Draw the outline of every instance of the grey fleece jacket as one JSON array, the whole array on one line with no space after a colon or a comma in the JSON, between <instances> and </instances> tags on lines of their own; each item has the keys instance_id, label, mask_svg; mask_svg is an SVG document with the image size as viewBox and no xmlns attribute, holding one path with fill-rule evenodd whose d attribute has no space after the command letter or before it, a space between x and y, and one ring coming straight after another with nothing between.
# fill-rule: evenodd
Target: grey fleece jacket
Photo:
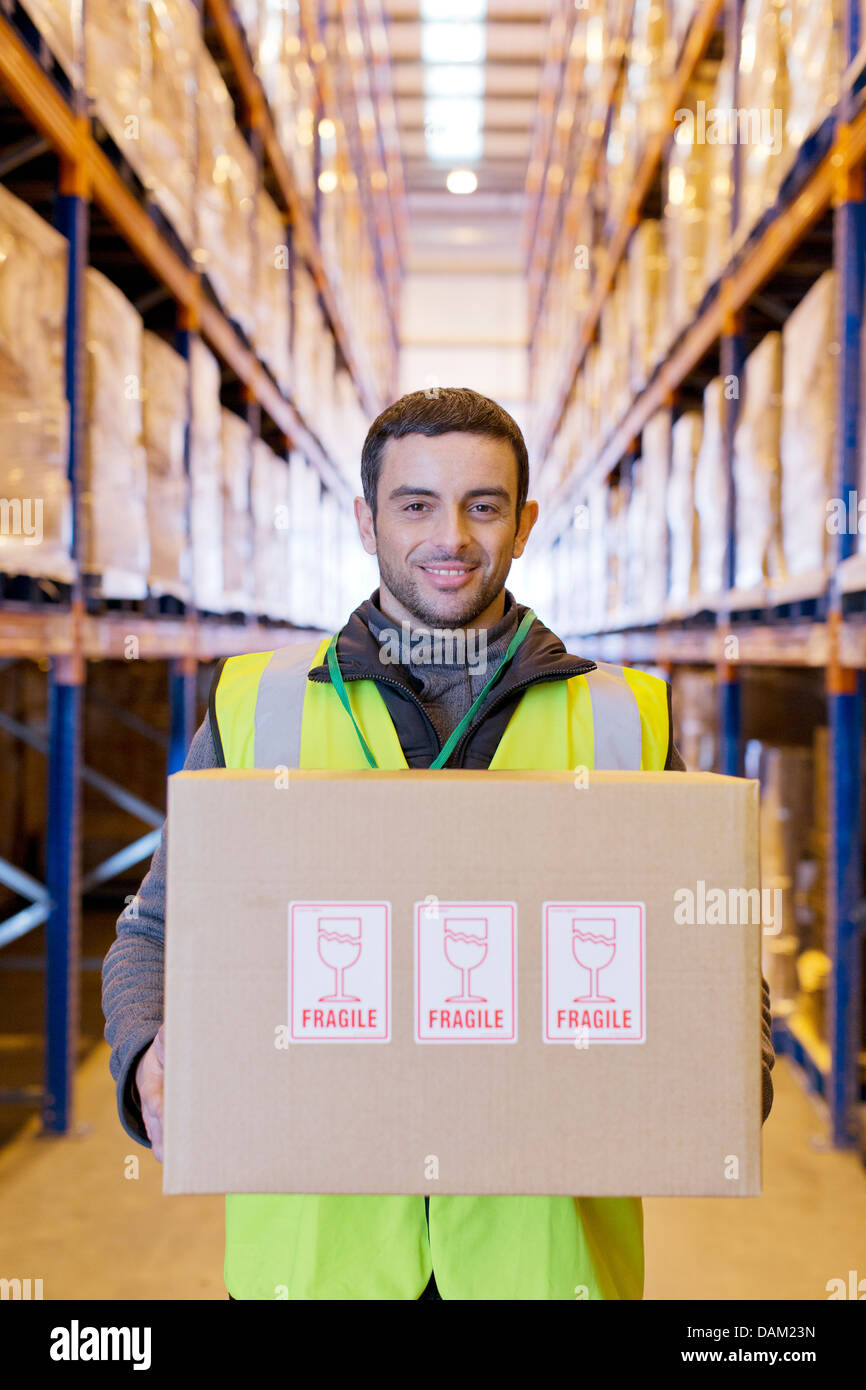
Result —
<instances>
[{"instance_id":1,"label":"grey fleece jacket","mask_svg":"<svg viewBox=\"0 0 866 1390\"><path fill-rule=\"evenodd\" d=\"M110 1072L116 1082L119 1117L126 1132L136 1141L150 1148L134 1077L138 1061L152 1042L163 1020L166 865L166 826L164 822L160 842L136 896L118 918L116 939L105 957L102 974L102 1003L106 1021L105 1036L111 1047ZM452 667L440 662L425 668L413 662L412 675L423 682L419 697L443 741L455 727L501 659L517 627L517 605L510 603L502 619L487 631L487 671L479 677L460 664ZM775 1058L772 1042L769 990L762 978L762 1114L765 1121L773 1101L772 1069ZM194 735L183 769L196 771L220 766L208 714ZM379 640L389 621L374 608L369 627ZM674 744L670 764L671 770L685 770L685 765Z\"/></svg>"}]
</instances>

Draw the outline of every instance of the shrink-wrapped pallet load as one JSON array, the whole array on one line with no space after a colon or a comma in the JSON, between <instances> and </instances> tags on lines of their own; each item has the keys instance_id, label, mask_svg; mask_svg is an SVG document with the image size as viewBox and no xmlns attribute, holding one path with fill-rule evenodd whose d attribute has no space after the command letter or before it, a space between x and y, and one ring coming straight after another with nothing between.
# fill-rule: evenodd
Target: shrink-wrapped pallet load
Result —
<instances>
[{"instance_id":1,"label":"shrink-wrapped pallet load","mask_svg":"<svg viewBox=\"0 0 866 1390\"><path fill-rule=\"evenodd\" d=\"M285 460L279 458L265 441L258 437L252 440L252 464L250 488L254 602L255 612L270 618L284 617L283 604L286 576L283 571L283 537L287 531L287 513L286 496L279 491L279 475L281 471L287 475L288 466ZM286 508L283 514L280 510L281 506Z\"/></svg>"},{"instance_id":2,"label":"shrink-wrapped pallet load","mask_svg":"<svg viewBox=\"0 0 866 1390\"><path fill-rule=\"evenodd\" d=\"M147 31L150 51L148 68L150 75L147 116L142 139L147 183L157 203L186 247L194 246L194 172L196 160L196 100L200 54L204 51L201 35L201 14L194 0L149 0L147 7Z\"/></svg>"},{"instance_id":3,"label":"shrink-wrapped pallet load","mask_svg":"<svg viewBox=\"0 0 866 1390\"><path fill-rule=\"evenodd\" d=\"M145 138L149 115L149 94L152 75L150 46L147 40L147 0L87 0L85 26L86 88L93 110L122 154L143 181L146 177L147 161Z\"/></svg>"},{"instance_id":4,"label":"shrink-wrapped pallet load","mask_svg":"<svg viewBox=\"0 0 866 1390\"><path fill-rule=\"evenodd\" d=\"M690 411L681 415L673 425L671 440L671 467L667 498L667 514L670 542L670 556L668 604L673 610L687 606L698 588L698 518L694 498L696 464L701 444L703 418L700 412Z\"/></svg>"},{"instance_id":5,"label":"shrink-wrapped pallet load","mask_svg":"<svg viewBox=\"0 0 866 1390\"><path fill-rule=\"evenodd\" d=\"M587 511L589 527L588 550L588 587L589 631L598 631L605 626L608 603L608 566L607 562L608 548L612 538L608 523L608 508L609 488L605 482L595 482L587 493Z\"/></svg>"},{"instance_id":6,"label":"shrink-wrapped pallet load","mask_svg":"<svg viewBox=\"0 0 866 1390\"><path fill-rule=\"evenodd\" d=\"M701 275L701 287L702 293L717 281L730 260L732 225L733 163L734 146L727 137L710 144L707 159L708 187L705 215L704 259ZM734 62L727 57L719 64L713 99L713 112L723 116L733 110Z\"/></svg>"},{"instance_id":7,"label":"shrink-wrapped pallet load","mask_svg":"<svg viewBox=\"0 0 866 1390\"><path fill-rule=\"evenodd\" d=\"M69 423L64 370L68 246L64 237L4 188L0 186L0 434L4 443L0 461L0 494L9 507L9 519L0 530L0 573L40 576L68 583L75 577L70 551L72 540L72 502L67 472Z\"/></svg>"},{"instance_id":8,"label":"shrink-wrapped pallet load","mask_svg":"<svg viewBox=\"0 0 866 1390\"><path fill-rule=\"evenodd\" d=\"M199 57L196 205L198 249L196 258L210 281L229 318L235 320L249 337L253 331L254 319L253 277L252 273L253 221L256 187L256 167L252 151L235 124L234 106L229 92L210 53L202 51Z\"/></svg>"},{"instance_id":9,"label":"shrink-wrapped pallet load","mask_svg":"<svg viewBox=\"0 0 866 1390\"><path fill-rule=\"evenodd\" d=\"M641 612L644 620L652 622L663 616L668 580L668 524L666 512L667 487L670 471L672 418L669 408L655 413L645 425L642 436L642 471L641 486L644 498L643 539L644 558Z\"/></svg>"},{"instance_id":10,"label":"shrink-wrapped pallet load","mask_svg":"<svg viewBox=\"0 0 866 1390\"><path fill-rule=\"evenodd\" d=\"M805 140L816 130L835 105L839 95L843 65L843 0L790 0L783 13L789 27L786 36L786 54L789 79L789 103L786 115L783 167L787 172Z\"/></svg>"},{"instance_id":11,"label":"shrink-wrapped pallet load","mask_svg":"<svg viewBox=\"0 0 866 1390\"><path fill-rule=\"evenodd\" d=\"M631 489L626 479L609 486L607 520L609 535L607 555L608 563L607 607L606 618L610 623L619 623L626 618L626 579L628 559L628 539L627 520Z\"/></svg>"},{"instance_id":12,"label":"shrink-wrapped pallet load","mask_svg":"<svg viewBox=\"0 0 866 1390\"><path fill-rule=\"evenodd\" d=\"M710 771L714 769L718 724L717 685L715 671L676 667L672 679L672 704L677 746L689 771Z\"/></svg>"},{"instance_id":13,"label":"shrink-wrapped pallet load","mask_svg":"<svg viewBox=\"0 0 866 1390\"><path fill-rule=\"evenodd\" d=\"M255 289L255 317L253 341L260 357L270 369L282 390L288 394L291 383L290 337L291 277L288 249L288 234L284 216L265 190L260 189L257 196L255 264L253 270Z\"/></svg>"},{"instance_id":14,"label":"shrink-wrapped pallet load","mask_svg":"<svg viewBox=\"0 0 866 1390\"><path fill-rule=\"evenodd\" d=\"M70 79L76 84L80 79L84 61L81 5L80 0L23 0L23 6L38 31Z\"/></svg>"},{"instance_id":15,"label":"shrink-wrapped pallet load","mask_svg":"<svg viewBox=\"0 0 866 1390\"><path fill-rule=\"evenodd\" d=\"M827 502L833 496L836 428L836 390L839 344L836 334L836 271L825 271L789 316L782 329L782 356L783 392L781 432L781 493L782 541L786 574L793 576L820 572L826 563L828 551Z\"/></svg>"},{"instance_id":16,"label":"shrink-wrapped pallet load","mask_svg":"<svg viewBox=\"0 0 866 1390\"><path fill-rule=\"evenodd\" d=\"M290 576L291 620L295 625L315 627L320 623L322 577L320 567L320 498L321 486L319 474L301 453L293 451L290 457L289 482L290 488L291 544L291 572Z\"/></svg>"},{"instance_id":17,"label":"shrink-wrapped pallet load","mask_svg":"<svg viewBox=\"0 0 866 1390\"><path fill-rule=\"evenodd\" d=\"M695 471L694 498L699 520L699 545L698 586L701 594L716 594L726 588L725 559L727 544L727 507L728 483L724 457L725 378L715 377L705 387L701 445Z\"/></svg>"},{"instance_id":18,"label":"shrink-wrapped pallet load","mask_svg":"<svg viewBox=\"0 0 866 1390\"><path fill-rule=\"evenodd\" d=\"M676 127L668 158L664 215L664 246L667 262L667 348L692 321L703 296L706 247L706 227L713 147L706 143L698 122L684 119ZM694 86L695 102L711 103L713 91L711 83L702 81Z\"/></svg>"},{"instance_id":19,"label":"shrink-wrapped pallet load","mask_svg":"<svg viewBox=\"0 0 866 1390\"><path fill-rule=\"evenodd\" d=\"M190 424L190 530L193 559L193 589L196 606L202 611L223 612L223 503L222 499L220 373L218 362L197 336L193 336L190 347L191 407Z\"/></svg>"},{"instance_id":20,"label":"shrink-wrapped pallet load","mask_svg":"<svg viewBox=\"0 0 866 1390\"><path fill-rule=\"evenodd\" d=\"M778 0L744 0L740 53L736 139L740 145L741 171L739 218L735 241L739 245L775 199L785 172L785 126L789 102L789 81L786 46L785 8Z\"/></svg>"},{"instance_id":21,"label":"shrink-wrapped pallet load","mask_svg":"<svg viewBox=\"0 0 866 1390\"><path fill-rule=\"evenodd\" d=\"M647 502L642 459L634 460L631 471L631 485L625 530L625 595L624 604L625 616L635 622L641 622L644 613L647 557L646 550Z\"/></svg>"},{"instance_id":22,"label":"shrink-wrapped pallet load","mask_svg":"<svg viewBox=\"0 0 866 1390\"><path fill-rule=\"evenodd\" d=\"M661 234L661 223L655 219L644 219L636 227L628 248L628 301L630 368L630 385L633 393L638 393L645 387L660 356L657 346L660 340L660 326L668 315L665 302L666 260Z\"/></svg>"},{"instance_id":23,"label":"shrink-wrapped pallet load","mask_svg":"<svg viewBox=\"0 0 866 1390\"><path fill-rule=\"evenodd\" d=\"M221 418L223 525L223 606L229 612L249 612L254 608L254 578L252 562L252 519L250 503L250 477L252 462L252 434L248 423L232 411L222 408Z\"/></svg>"},{"instance_id":24,"label":"shrink-wrapped pallet load","mask_svg":"<svg viewBox=\"0 0 866 1390\"><path fill-rule=\"evenodd\" d=\"M114 283L92 267L85 269L86 412L84 462L81 493L82 572L97 577L99 593L108 598L140 598L146 594L149 557L147 498L147 463L143 440L142 411L142 318Z\"/></svg>"},{"instance_id":25,"label":"shrink-wrapped pallet load","mask_svg":"<svg viewBox=\"0 0 866 1390\"><path fill-rule=\"evenodd\" d=\"M781 471L780 442L782 390L782 340L780 332L771 332L766 335L746 360L733 445L733 470L735 505L736 565L735 584L739 589L757 586L782 574L780 494Z\"/></svg>"},{"instance_id":26,"label":"shrink-wrapped pallet load","mask_svg":"<svg viewBox=\"0 0 866 1390\"><path fill-rule=\"evenodd\" d=\"M190 597L191 549L189 538L189 482L186 469L185 452L189 407L189 371L187 362L161 338L146 330L142 338L143 436L147 465L147 509L150 558L148 580L151 593L171 595L185 602Z\"/></svg>"}]
</instances>

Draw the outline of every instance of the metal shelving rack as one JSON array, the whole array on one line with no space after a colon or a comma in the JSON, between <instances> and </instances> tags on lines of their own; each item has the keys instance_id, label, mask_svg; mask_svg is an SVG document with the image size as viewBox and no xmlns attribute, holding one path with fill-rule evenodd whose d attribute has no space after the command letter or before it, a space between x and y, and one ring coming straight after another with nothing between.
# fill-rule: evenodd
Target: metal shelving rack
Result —
<instances>
[{"instance_id":1,"label":"metal shelving rack","mask_svg":"<svg viewBox=\"0 0 866 1390\"><path fill-rule=\"evenodd\" d=\"M686 614L650 625L573 636L604 660L672 668L678 664L704 664L716 669L720 753L717 770L732 775L744 775L740 677L743 667L761 665L822 668L830 734L829 821L832 832L828 871L829 1035L826 1043L792 1019L774 1020L776 1049L793 1057L827 1105L832 1142L841 1147L861 1144L857 1112L861 1094L861 969L863 889L861 872L864 686L866 658L866 557L853 554L855 536L843 533L834 538L835 552L822 586L794 584L746 594L735 591L732 455L738 400L727 399L724 441L728 488L726 593L699 596ZM690 325L612 430L589 469L555 487L539 526L541 544L551 544L568 525L577 501L591 482L603 480L637 448L642 429L657 409L670 405L691 372L712 352L717 350L721 375L740 374L746 354L743 314L824 216L833 216L832 263L838 273L839 372L835 496L846 498L857 487L861 356L866 240L864 173L866 166L866 49L861 50L859 0L844 0L844 53L848 64L837 106L803 149L776 202L732 259ZM688 85L718 25L724 25L725 45L738 69L743 0L702 0L693 16L667 96L668 122L646 148L628 203L572 339L564 345L562 376L531 446L535 458L544 461L557 434L576 375L599 326L602 308L673 133L673 111L687 103ZM740 181L739 146L734 145L732 226L736 226ZM548 261L533 294L540 305L551 269ZM738 637L738 660L727 660L726 637Z\"/></svg>"},{"instance_id":2,"label":"metal shelving rack","mask_svg":"<svg viewBox=\"0 0 866 1390\"><path fill-rule=\"evenodd\" d=\"M0 613L0 665L23 659L48 663L48 724L44 734L2 713L1 729L45 754L47 766L47 816L44 883L0 858L0 881L30 904L0 923L0 948L45 922L45 1085L0 1092L0 1103L41 1101L43 1130L55 1136L69 1132L74 1122L74 1067L77 1044L82 892L149 858L158 841L163 812L82 763L83 716L88 661L123 658L130 625L134 624L139 660L167 662L168 773L181 767L196 724L196 673L200 664L243 651L260 650L313 635L300 628L205 618L192 608L177 616L88 611L78 564L67 602L5 606ZM192 336L199 333L237 383L246 416L255 427L264 413L282 445L299 451L319 470L322 486L350 502L350 485L326 453L300 403L283 393L203 282L200 274L100 145L92 127L83 86L65 78L15 0L8 0L0 14L0 87L34 135L2 165L13 169L29 156L51 151L59 160L54 221L69 243L65 371L70 420L69 474L73 506L73 561L79 557L78 505L82 472L84 390L83 291L92 207L98 209L126 250L175 303L175 347L187 357ZM315 216L301 198L238 21L228 0L197 0L209 42L218 41L223 69L259 167L259 184L266 174L284 214L292 256L303 258L310 270L341 355L366 411L373 416L396 391L396 353L388 381L373 382L345 316L340 287L328 280L316 234ZM148 825L147 833L81 877L81 788L86 782ZM386 144L385 163L391 177L395 172L394 109L382 116L385 93L380 74L377 80L378 138ZM400 184L387 262L389 291L399 284ZM379 0L368 0L363 9L368 23L383 27ZM326 55L321 44L314 56L321 86ZM7 968L17 963L4 953Z\"/></svg>"}]
</instances>

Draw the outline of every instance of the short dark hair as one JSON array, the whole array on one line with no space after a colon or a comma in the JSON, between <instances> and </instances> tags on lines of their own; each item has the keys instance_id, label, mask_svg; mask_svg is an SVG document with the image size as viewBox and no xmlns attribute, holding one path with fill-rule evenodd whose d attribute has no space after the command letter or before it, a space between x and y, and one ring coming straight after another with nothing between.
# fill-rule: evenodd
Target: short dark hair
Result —
<instances>
[{"instance_id":1,"label":"short dark hair","mask_svg":"<svg viewBox=\"0 0 866 1390\"><path fill-rule=\"evenodd\" d=\"M386 440L416 433L434 437L453 431L469 432L509 440L517 465L518 483L516 516L518 521L528 496L529 482L528 454L523 435L515 420L495 401L469 388L432 387L404 395L385 409L370 426L362 449L361 476L364 496L375 520L377 487Z\"/></svg>"}]
</instances>

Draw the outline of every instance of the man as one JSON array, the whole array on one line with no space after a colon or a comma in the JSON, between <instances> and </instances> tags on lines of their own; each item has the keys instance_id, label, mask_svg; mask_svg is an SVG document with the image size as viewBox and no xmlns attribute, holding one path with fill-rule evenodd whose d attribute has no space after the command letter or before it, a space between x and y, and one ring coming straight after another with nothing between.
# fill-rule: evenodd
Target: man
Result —
<instances>
[{"instance_id":1,"label":"man","mask_svg":"<svg viewBox=\"0 0 866 1390\"><path fill-rule=\"evenodd\" d=\"M380 588L353 612L335 641L231 658L216 673L207 717L195 735L185 766L414 767L624 767L685 769L673 742L669 685L648 673L599 665L573 654L504 588L512 560L522 554L539 509L528 497L528 462L523 436L513 419L493 401L466 388L407 394L382 413L369 429L362 456L363 499L356 499L355 512L363 546L378 559ZM638 1198L229 1195L226 1199L226 1286L234 1298L271 1298L278 1288L299 1299L572 1299L579 1284L594 1298L641 1298L643 1289L642 1206ZM165 835L133 905L123 913L103 970L103 1002L121 1120L128 1133L162 1157L163 997ZM769 997L763 984L763 1117L772 1103ZM445 630L466 634L463 646L412 639Z\"/></svg>"}]
</instances>

